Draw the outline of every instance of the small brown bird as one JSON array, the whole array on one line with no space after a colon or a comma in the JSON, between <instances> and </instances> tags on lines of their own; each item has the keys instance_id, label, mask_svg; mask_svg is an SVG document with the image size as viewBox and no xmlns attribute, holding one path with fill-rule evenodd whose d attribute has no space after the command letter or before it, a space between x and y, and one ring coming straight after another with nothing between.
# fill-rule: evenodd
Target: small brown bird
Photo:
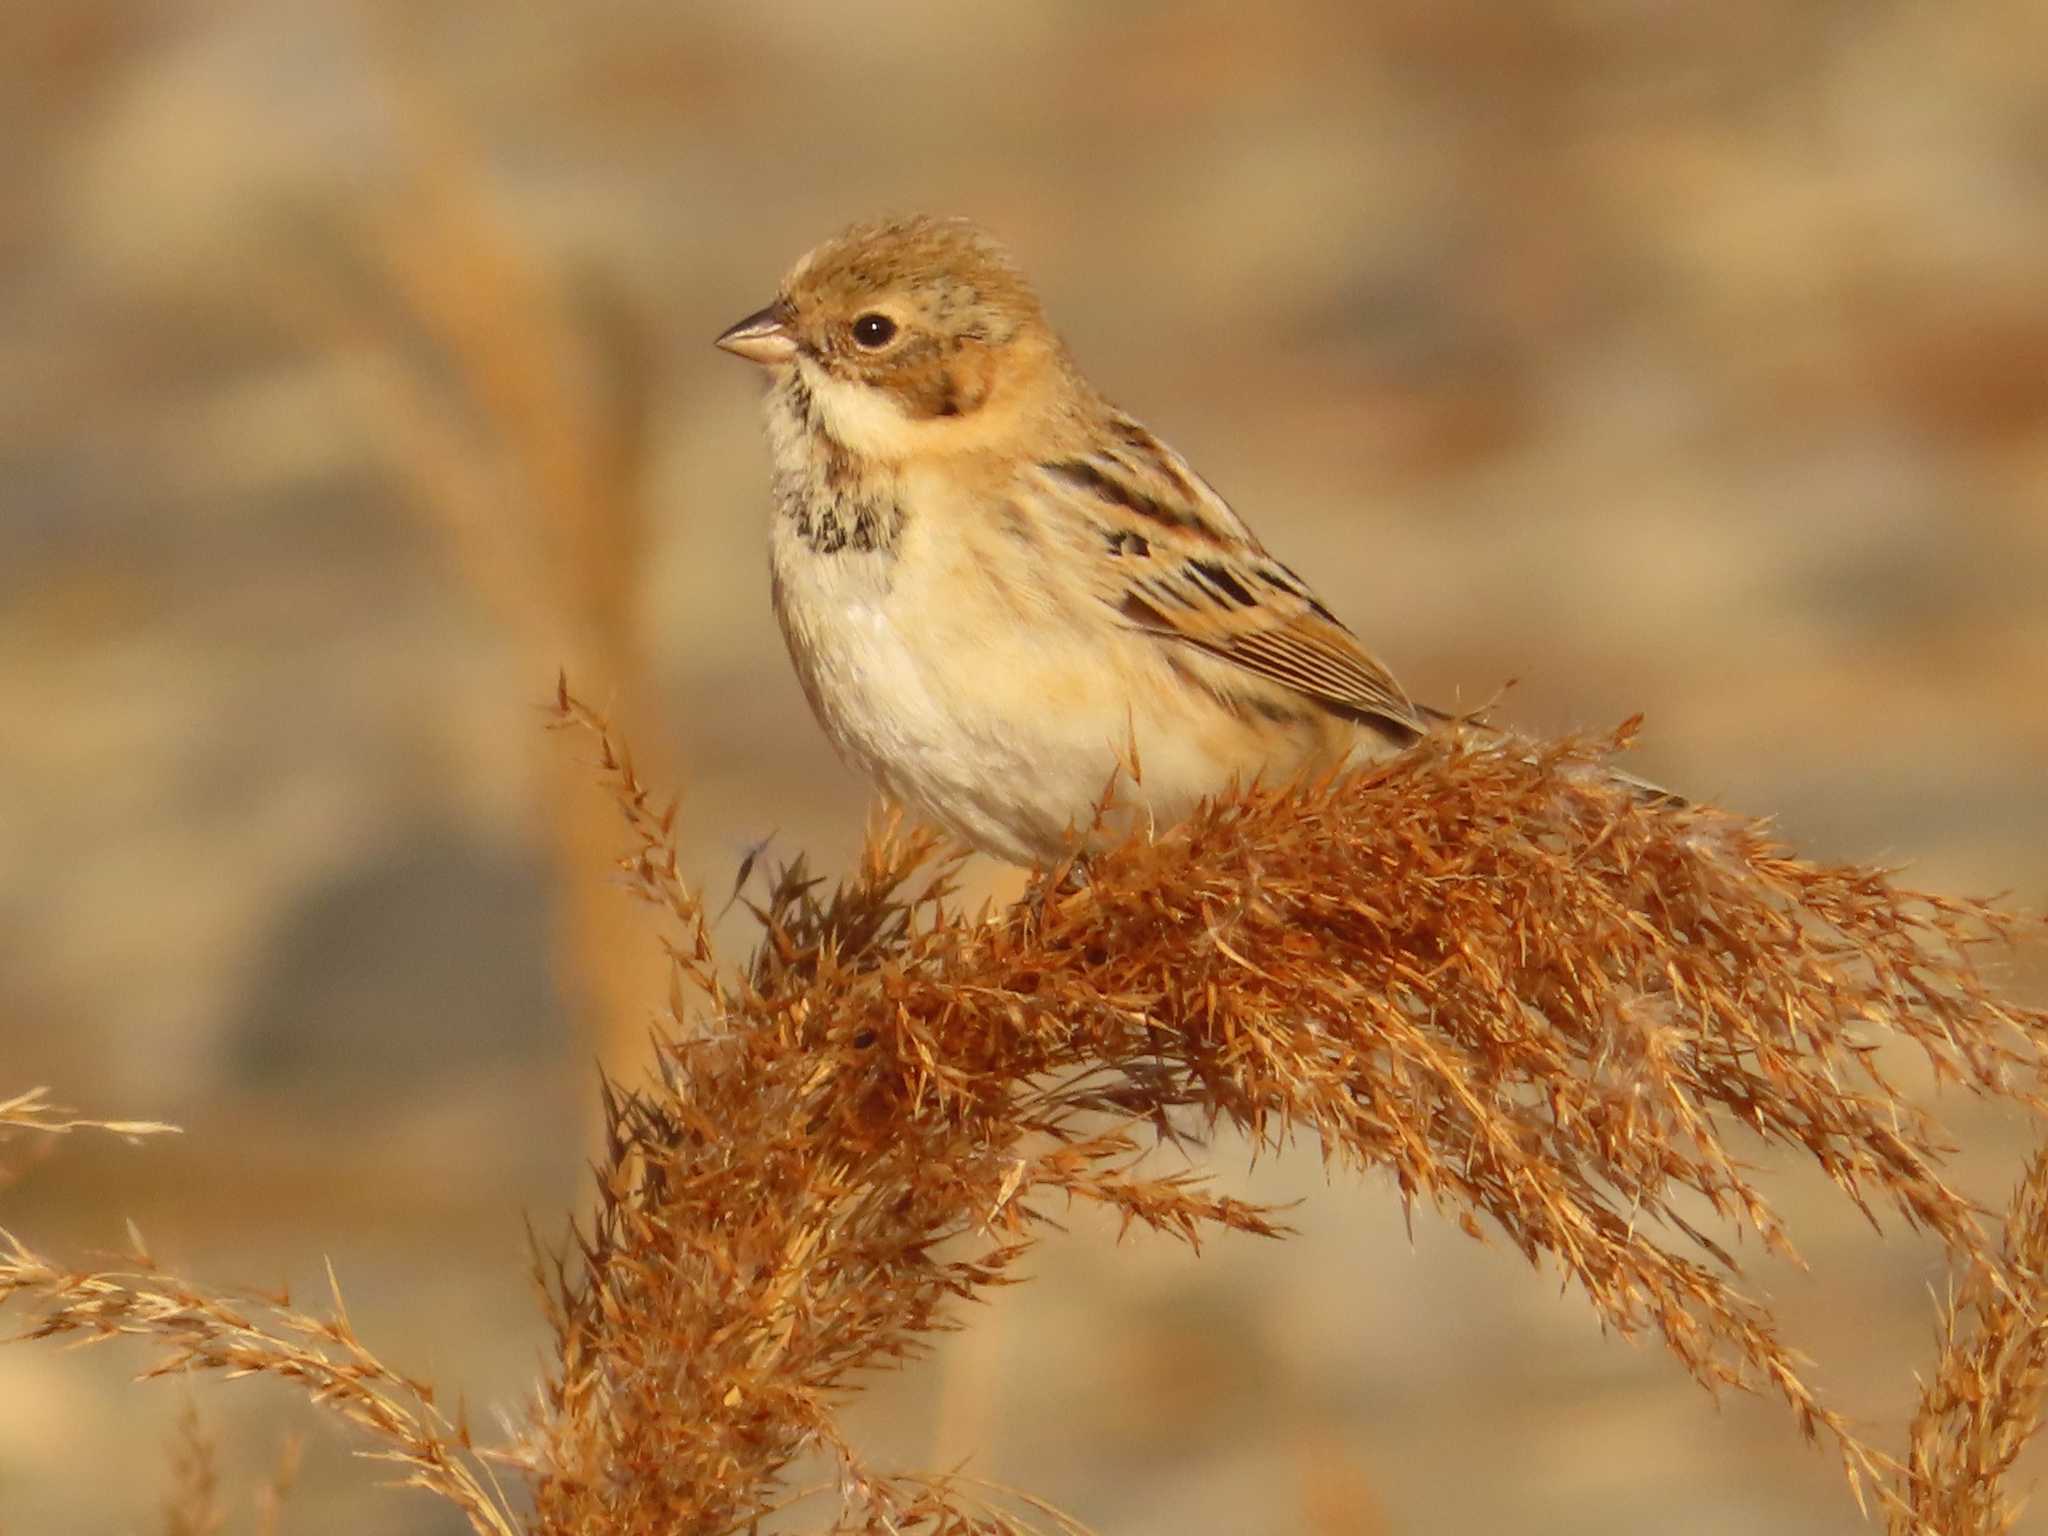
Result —
<instances>
[{"instance_id":1,"label":"small brown bird","mask_svg":"<svg viewBox=\"0 0 2048 1536\"><path fill-rule=\"evenodd\" d=\"M1163 826L1233 780L1283 782L1304 771L1399 753L1441 716L1413 705L1392 676L1171 448L1092 389L1044 318L1036 294L995 239L965 221L917 217L857 226L808 253L789 271L774 302L721 334L716 344L770 370L766 408L777 504L770 535L775 608L806 696L832 742L892 795L987 852L1020 862L1056 856L1090 820L1110 778L1135 755L1141 776L1119 795Z\"/></svg>"}]
</instances>

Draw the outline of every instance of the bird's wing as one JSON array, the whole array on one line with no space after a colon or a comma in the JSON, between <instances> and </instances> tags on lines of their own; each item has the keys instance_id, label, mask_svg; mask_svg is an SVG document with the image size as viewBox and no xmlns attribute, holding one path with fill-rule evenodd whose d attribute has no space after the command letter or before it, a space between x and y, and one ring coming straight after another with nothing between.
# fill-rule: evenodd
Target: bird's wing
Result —
<instances>
[{"instance_id":1,"label":"bird's wing","mask_svg":"<svg viewBox=\"0 0 2048 1536\"><path fill-rule=\"evenodd\" d=\"M1323 707L1406 743L1424 732L1425 721L1388 670L1367 652L1296 574L1270 556L1226 504L1172 451L1132 420L1116 418L1111 443L1082 455L1038 463L1039 489L1058 506L1062 522L1088 556L1094 594L1131 626L1168 642L1189 645L1294 691Z\"/></svg>"}]
</instances>

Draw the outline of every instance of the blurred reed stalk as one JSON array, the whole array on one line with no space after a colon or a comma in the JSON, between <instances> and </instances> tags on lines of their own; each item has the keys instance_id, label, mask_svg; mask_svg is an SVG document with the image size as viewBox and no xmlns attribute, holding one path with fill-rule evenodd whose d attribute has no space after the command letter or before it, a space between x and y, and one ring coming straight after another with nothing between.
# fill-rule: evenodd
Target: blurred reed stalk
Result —
<instances>
[{"instance_id":1,"label":"blurred reed stalk","mask_svg":"<svg viewBox=\"0 0 2048 1536\"><path fill-rule=\"evenodd\" d=\"M234 1521L221 1486L217 1440L190 1401L180 1414L169 1453L171 1480L160 1527L165 1536L218 1536L236 1529L248 1530L252 1536L281 1536L283 1510L298 1476L301 1443L295 1436L287 1440L270 1477L257 1490L251 1504L252 1519L246 1524Z\"/></svg>"},{"instance_id":2,"label":"blurred reed stalk","mask_svg":"<svg viewBox=\"0 0 2048 1536\"><path fill-rule=\"evenodd\" d=\"M380 461L405 489L405 504L429 524L454 576L481 597L535 677L565 665L607 679L607 701L666 773L675 766L639 623L638 575L647 547L641 504L654 373L642 325L617 289L593 277L573 286L550 274L492 206L478 151L410 66L398 15L368 3L360 8L381 67L378 78L405 152L406 181L359 222L340 225L309 213L293 231L305 262L279 276L276 305L317 350L351 360L352 404ZM559 972L603 1063L620 1072L641 1058L660 965L615 922L615 900L600 878L614 835L606 810L578 792L582 769L550 755L538 821L551 828L562 929Z\"/></svg>"},{"instance_id":3,"label":"blurred reed stalk","mask_svg":"<svg viewBox=\"0 0 2048 1536\"><path fill-rule=\"evenodd\" d=\"M777 1515L835 1531L997 1534L1076 1527L1056 1510L964 1475L876 1471L842 1433L837 1412L875 1370L917 1356L969 1298L1009 1282L1046 1226L1077 1201L1196 1246L1216 1231L1284 1236L1275 1214L1146 1163L1162 1127L1234 1125L1259 1150L1313 1136L1332 1165L1389 1176L1400 1199L1437 1208L1477 1238L1504 1238L1550 1280L1561 1275L1617 1333L1654 1336L1702 1386L1776 1395L1802 1435L1831 1445L1858 1500L1872 1500L1892 1532L1978 1536L2010 1526L2004 1477L2039 1423L2048 1347L2048 1153L2030 1167L1997 1233L1946 1180L1949 1130L1897 1082L1907 1057L1965 1093L2043 1111L2048 1013L1999 999L1976 957L2015 938L2016 921L1981 903L1901 890L1880 870L1799 860L1753 821L1708 807L1643 802L1606 772L1619 738L1490 748L1435 740L1374 771L1290 790L1229 795L1162 836L1043 874L1014 907L969 915L951 896L957 854L928 834L876 827L857 873L832 887L791 863L756 910L762 941L741 965L720 964L703 900L679 875L674 808L655 801L608 722L563 689L559 721L590 736L631 842L620 868L666 929L671 1020L638 1087L607 1081L595 1211L536 1265L556 1348L524 1432L486 1450L355 1338L337 1295L327 1316L207 1293L136 1256L120 1273L68 1272L10 1239L0 1293L28 1307L30 1336L138 1335L158 1346L150 1374L206 1369L287 1378L365 1431L369 1444L492 1536L733 1536ZM1944 1245L1959 1290L1900 1459L1819 1398L1768 1305L1743 1291L1731 1241L1743 1231L1794 1257L1793 1236L1736 1145L1748 1138L1812 1159L1873 1223L1918 1227ZM822 1453L837 1470L826 1488L798 1485L799 1468ZM496 1486L493 1465L519 1474L519 1499Z\"/></svg>"}]
</instances>

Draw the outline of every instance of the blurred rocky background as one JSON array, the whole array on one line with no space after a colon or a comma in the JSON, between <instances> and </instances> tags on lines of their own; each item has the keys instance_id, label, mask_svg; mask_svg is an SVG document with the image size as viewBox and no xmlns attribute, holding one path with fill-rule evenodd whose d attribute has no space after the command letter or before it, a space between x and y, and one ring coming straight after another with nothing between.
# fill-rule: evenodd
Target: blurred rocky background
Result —
<instances>
[{"instance_id":1,"label":"blurred rocky background","mask_svg":"<svg viewBox=\"0 0 2048 1536\"><path fill-rule=\"evenodd\" d=\"M843 868L868 801L810 723L767 607L756 379L707 340L765 299L793 256L853 217L914 208L974 214L1010 239L1093 378L1179 445L1426 700L1477 703L1514 678L1506 715L1542 731L1646 715L1642 772L1759 813L1815 854L1909 863L1918 882L2048 904L2048 23L2039 0L1730 0L1711 5L1465 0L1223 4L485 4L475 0L16 0L0 29L0 1094L42 1082L89 1111L179 1121L187 1134L142 1148L73 1142L0 1195L0 1222L65 1255L118 1247L132 1216L165 1259L210 1280L319 1292L331 1259L363 1337L489 1422L519 1413L546 1344L526 1274L522 1213L551 1233L580 1200L599 1056L629 1070L660 997L651 936L606 875L613 826L574 743L540 728L558 666L626 725L650 778L682 788L695 876L722 895L753 845ZM1863 1528L1833 1469L1770 1404L1710 1402L1653 1348L1601 1337L1580 1300L1423 1214L1410 1241L1389 1188L1323 1179L1311 1147L1246 1170L1232 1146L1214 1149L1228 1185L1300 1204L1298 1241L1183 1253L1085 1227L929 1361L885 1382L859 1416L880 1459L969 1469L1043 1494L1110 1536L1192 1532L1848 1532ZM186 1398L215 1429L233 1486L253 1490L294 1428L311 1433L287 1532L452 1533L432 1501L391 1492L313 1415L264 1385L129 1386L120 1346L0 1350L0 1527L16 1535L151 1530ZM1842 1403L1896 1430L1930 1350L1937 1267L1797 1174L1786 1196L1814 1268L1760 1272ZM1958 1111L1970 1179L1998 1194L2015 1173L2025 1128ZM2021 955L2011 985L2039 994L2048 968Z\"/></svg>"}]
</instances>

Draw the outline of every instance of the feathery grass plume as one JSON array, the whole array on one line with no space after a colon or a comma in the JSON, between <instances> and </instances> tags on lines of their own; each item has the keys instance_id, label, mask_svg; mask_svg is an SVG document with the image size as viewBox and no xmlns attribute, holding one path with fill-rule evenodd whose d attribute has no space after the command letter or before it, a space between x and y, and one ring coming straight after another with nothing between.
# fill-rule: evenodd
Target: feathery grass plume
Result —
<instances>
[{"instance_id":1,"label":"feathery grass plume","mask_svg":"<svg viewBox=\"0 0 2048 1536\"><path fill-rule=\"evenodd\" d=\"M1938 1531L1943 1536L1996 1536L2011 1529L2020 1511L2003 1493L2003 1484L2022 1448L2038 1429L2048 1385L2048 1146L2036 1153L2015 1192L2005 1222L2002 1256L2008 1274L2025 1283L2016 1288L2000 1288L1987 1273L1974 1274L1941 1313L1938 1368L1925 1385L1911 1426L1907 1472L1898 1480L1902 1497L1889 1513L1892 1536Z\"/></svg>"},{"instance_id":2,"label":"feathery grass plume","mask_svg":"<svg viewBox=\"0 0 2048 1536\"><path fill-rule=\"evenodd\" d=\"M2013 921L1980 904L1901 891L1877 871L1802 862L1751 821L1710 808L1644 800L1605 771L1623 737L1492 752L1439 741L1362 776L1220 799L1171 832L1047 874L1013 910L970 920L950 900L951 856L930 836L883 831L856 877L828 894L795 863L758 912L766 938L743 973L720 973L698 895L679 878L671 808L658 811L604 722L562 689L560 714L592 731L637 845L623 864L633 888L673 919L675 1036L657 1041L658 1081L607 1090L608 1139L594 1224L546 1278L561 1357L533 1433L537 1531L736 1530L776 1503L795 1458L819 1446L838 1456L847 1528L987 1529L936 1485L875 1477L840 1436L833 1409L865 1370L914 1355L953 1301L1004 1281L1059 1205L1086 1200L1195 1244L1211 1229L1277 1232L1270 1213L1140 1169L1152 1124L1231 1122L1263 1149L1312 1133L1330 1162L1390 1172L1398 1189L1556 1264L1618 1332L1654 1331L1703 1385L1775 1391L1808 1436L1832 1436L1858 1499L1868 1479L1894 1505L1897 1467L1816 1397L1767 1308L1732 1285L1733 1257L1681 1209L1692 1198L1791 1256L1790 1234L1731 1143L1736 1131L1807 1153L1874 1222L1884 1208L1941 1240L1961 1272L2019 1306L2039 1279L1990 1243L1971 1205L1945 1181L1943 1131L1889 1076L1887 1041L1911 1046L1939 1079L2039 1108L2048 1014L2000 1002L1978 973L1976 950L2011 937ZM711 999L703 1019L681 1017L690 988Z\"/></svg>"},{"instance_id":3,"label":"feathery grass plume","mask_svg":"<svg viewBox=\"0 0 2048 1536\"><path fill-rule=\"evenodd\" d=\"M74 1110L52 1103L48 1087L36 1087L0 1100L0 1139L23 1131L53 1135L82 1130L97 1130L133 1140L153 1135L176 1133L179 1128L162 1121L116 1120L80 1117Z\"/></svg>"},{"instance_id":4,"label":"feathery grass plume","mask_svg":"<svg viewBox=\"0 0 2048 1536\"><path fill-rule=\"evenodd\" d=\"M288 1296L238 1298L210 1292L160 1270L133 1229L125 1269L97 1272L68 1270L52 1264L0 1229L0 1307L19 1299L34 1317L16 1338L94 1342L124 1335L145 1340L156 1348L144 1379L215 1371L229 1377L268 1376L291 1382L309 1397L366 1433L374 1448L363 1453L401 1468L398 1483L436 1493L462 1511L479 1536L514 1536L518 1526L461 1417L452 1422L435 1407L432 1388L383 1366L357 1338L335 1286L330 1316L320 1317L293 1308Z\"/></svg>"},{"instance_id":5,"label":"feathery grass plume","mask_svg":"<svg viewBox=\"0 0 2048 1536\"><path fill-rule=\"evenodd\" d=\"M15 1181L30 1162L34 1161L55 1137L81 1130L97 1130L135 1141L149 1136L176 1133L179 1127L156 1121L110 1120L78 1117L73 1110L52 1103L48 1088L40 1086L0 1099L0 1189Z\"/></svg>"}]
</instances>

